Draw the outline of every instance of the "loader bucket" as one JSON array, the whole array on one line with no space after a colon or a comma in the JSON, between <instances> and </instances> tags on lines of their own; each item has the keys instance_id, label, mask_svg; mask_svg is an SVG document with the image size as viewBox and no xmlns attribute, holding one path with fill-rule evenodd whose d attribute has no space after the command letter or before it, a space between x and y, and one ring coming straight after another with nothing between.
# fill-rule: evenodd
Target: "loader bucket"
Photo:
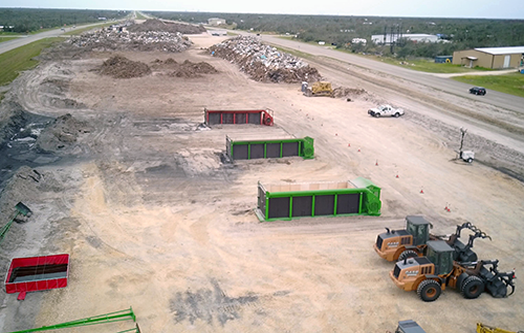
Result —
<instances>
[{"instance_id":1,"label":"loader bucket","mask_svg":"<svg viewBox=\"0 0 524 333\"><path fill-rule=\"evenodd\" d=\"M28 217L32 215L32 211L26 205L21 202L20 202L16 204L15 209L21 214Z\"/></svg>"}]
</instances>

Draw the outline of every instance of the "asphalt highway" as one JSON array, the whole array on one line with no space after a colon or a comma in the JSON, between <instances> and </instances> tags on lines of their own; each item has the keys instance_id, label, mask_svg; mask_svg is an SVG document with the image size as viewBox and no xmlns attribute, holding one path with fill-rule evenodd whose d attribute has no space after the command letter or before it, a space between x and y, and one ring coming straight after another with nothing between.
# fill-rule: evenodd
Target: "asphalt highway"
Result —
<instances>
[{"instance_id":1,"label":"asphalt highway","mask_svg":"<svg viewBox=\"0 0 524 333\"><path fill-rule=\"evenodd\" d=\"M0 54L1 54L14 49L30 43L42 39L52 37L58 37L62 35L67 35L68 32L87 27L100 25L102 23L93 23L95 24L90 24L78 26L75 28L66 28L64 32L60 29L56 29L32 35L29 35L21 37L4 42L0 42Z\"/></svg>"}]
</instances>

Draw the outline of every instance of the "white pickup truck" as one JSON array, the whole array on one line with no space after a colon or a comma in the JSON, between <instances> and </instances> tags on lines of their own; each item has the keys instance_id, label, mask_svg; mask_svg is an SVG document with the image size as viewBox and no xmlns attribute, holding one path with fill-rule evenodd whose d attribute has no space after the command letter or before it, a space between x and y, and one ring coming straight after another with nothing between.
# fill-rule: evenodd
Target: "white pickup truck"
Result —
<instances>
[{"instance_id":1,"label":"white pickup truck","mask_svg":"<svg viewBox=\"0 0 524 333\"><path fill-rule=\"evenodd\" d=\"M380 105L379 107L370 109L368 110L368 114L375 117L387 116L398 117L405 114L403 109L398 109L394 108L389 105Z\"/></svg>"}]
</instances>

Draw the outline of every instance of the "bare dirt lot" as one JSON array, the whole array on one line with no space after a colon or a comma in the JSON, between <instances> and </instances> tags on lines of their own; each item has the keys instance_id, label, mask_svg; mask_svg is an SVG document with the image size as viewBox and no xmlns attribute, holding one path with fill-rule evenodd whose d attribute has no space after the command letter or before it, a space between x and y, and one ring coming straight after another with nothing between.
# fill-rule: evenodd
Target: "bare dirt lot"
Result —
<instances>
[{"instance_id":1,"label":"bare dirt lot","mask_svg":"<svg viewBox=\"0 0 524 333\"><path fill-rule=\"evenodd\" d=\"M344 99L304 98L297 84L266 84L252 81L234 65L201 49L221 40L203 35L190 37L196 45L179 55L159 52L117 52L128 59L150 64L157 59L209 63L219 72L186 78L153 73L142 77L119 79L99 75L94 69L116 53L99 53L77 60L46 61L14 82L10 92L24 110L54 118L69 113L80 122L77 138L31 159L30 166L44 176L37 181L7 165L4 174L10 176L0 201L3 214L21 199L35 211L28 223L13 226L0 250L0 275L2 279L12 257L66 253L72 255L68 288L28 294L22 303L15 296L0 293L0 331L5 332L43 326L132 307L143 332L393 332L398 320L414 319L428 332L473 332L477 321L513 330L524 329L524 285L517 279L517 293L506 299L495 299L485 293L477 300L466 300L455 290L446 290L435 303L423 303L416 294L399 290L387 276L393 265L380 259L372 249L376 237L385 227L402 228L406 214L423 214L435 224L435 234L451 233L456 225L469 220L491 236L494 241L478 240L474 246L481 259L499 259L502 271L517 268L517 276L522 273L524 253L521 241L524 234L524 183L482 163L466 164L451 160L458 145L459 130L431 118L431 112L417 113L418 105L399 94L395 98L408 106L405 118L370 118L366 111L385 98L376 87L336 69L318 68L323 75L337 84L369 91L348 102ZM364 176L382 188L382 215L378 217L308 218L287 222L260 223L253 212L256 202L258 180L264 183L345 180ZM315 138L315 160L297 158L222 164L220 156L225 150L225 135L266 138L290 136ZM203 109L273 109L276 125L272 127L250 125L201 128ZM116 332L133 327L130 322L74 329L70 332ZM491 155L488 145L479 154ZM519 158L510 162L522 168Z\"/></svg>"}]
</instances>

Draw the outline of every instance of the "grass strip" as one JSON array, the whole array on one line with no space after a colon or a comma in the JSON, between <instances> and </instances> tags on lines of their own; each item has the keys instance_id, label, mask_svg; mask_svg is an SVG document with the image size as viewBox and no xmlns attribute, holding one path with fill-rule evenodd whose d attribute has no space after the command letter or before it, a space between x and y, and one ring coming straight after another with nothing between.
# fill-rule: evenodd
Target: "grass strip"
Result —
<instances>
[{"instance_id":1,"label":"grass strip","mask_svg":"<svg viewBox=\"0 0 524 333\"><path fill-rule=\"evenodd\" d=\"M11 82L18 76L20 72L35 67L39 61L32 59L39 55L43 49L48 47L63 39L61 38L55 37L53 38L45 38L17 48L4 53L0 55L0 86L9 84Z\"/></svg>"},{"instance_id":2,"label":"grass strip","mask_svg":"<svg viewBox=\"0 0 524 333\"><path fill-rule=\"evenodd\" d=\"M524 75L517 72L508 74L500 75L496 75L476 76L471 75L467 76L461 76L453 77L453 79L462 82L471 84L473 86L481 86L487 88L489 95L489 90L493 90L517 96L524 97Z\"/></svg>"},{"instance_id":3,"label":"grass strip","mask_svg":"<svg viewBox=\"0 0 524 333\"><path fill-rule=\"evenodd\" d=\"M0 43L3 42L15 39L22 38L20 37L4 37L0 36Z\"/></svg>"}]
</instances>

